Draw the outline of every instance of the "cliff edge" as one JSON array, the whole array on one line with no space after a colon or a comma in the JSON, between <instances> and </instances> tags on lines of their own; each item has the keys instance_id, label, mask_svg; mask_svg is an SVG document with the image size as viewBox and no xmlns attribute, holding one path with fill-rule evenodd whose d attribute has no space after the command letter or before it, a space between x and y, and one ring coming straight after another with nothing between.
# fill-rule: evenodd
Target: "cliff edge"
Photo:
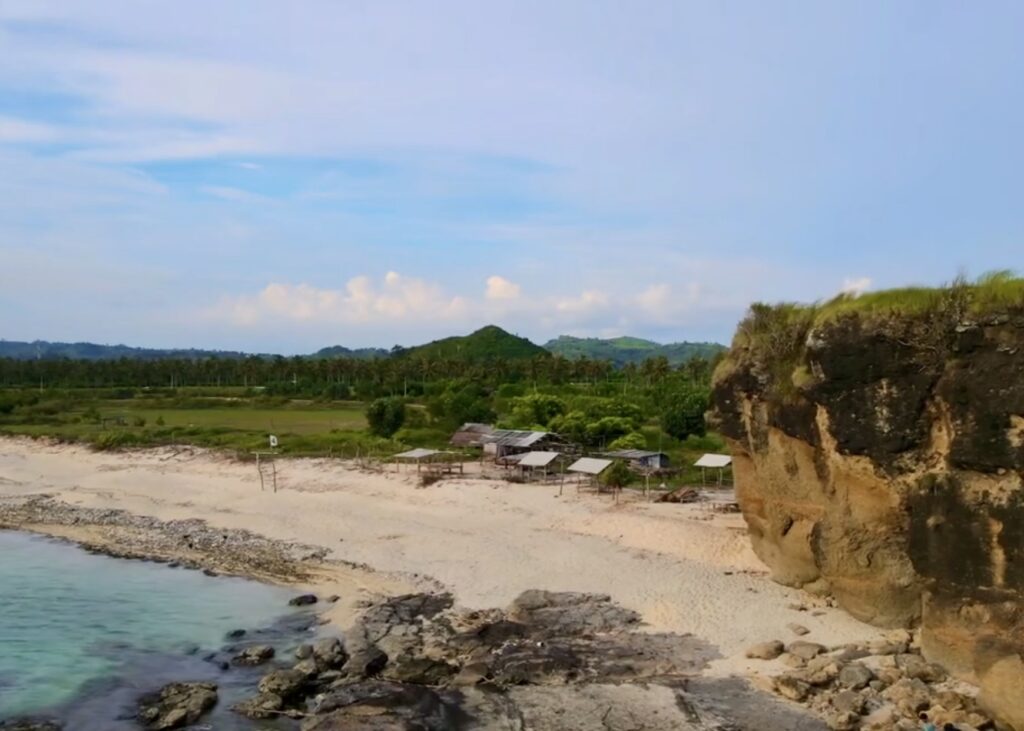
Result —
<instances>
[{"instance_id":1,"label":"cliff edge","mask_svg":"<svg viewBox=\"0 0 1024 731\"><path fill-rule=\"evenodd\" d=\"M998 273L973 284L959 282L941 289L910 289L839 298L819 306L755 305L738 329L729 355L716 372L710 417L732 447L738 498L755 550L781 583L832 595L851 614L871 624L894 627L921 626L923 654L956 675L981 686L981 703L1004 725L1024 731L1024 280Z\"/></svg>"}]
</instances>

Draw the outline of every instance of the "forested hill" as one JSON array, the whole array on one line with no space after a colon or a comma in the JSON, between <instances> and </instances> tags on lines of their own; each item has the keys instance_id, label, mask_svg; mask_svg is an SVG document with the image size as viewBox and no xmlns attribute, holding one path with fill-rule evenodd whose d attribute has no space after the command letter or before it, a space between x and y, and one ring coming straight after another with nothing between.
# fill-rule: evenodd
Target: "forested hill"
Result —
<instances>
[{"instance_id":1,"label":"forested hill","mask_svg":"<svg viewBox=\"0 0 1024 731\"><path fill-rule=\"evenodd\" d=\"M339 345L323 348L312 354L312 358L348 358L366 360L370 360L388 357L390 354L390 350L379 348L360 348L352 349Z\"/></svg>"},{"instance_id":2,"label":"forested hill","mask_svg":"<svg viewBox=\"0 0 1024 731\"><path fill-rule=\"evenodd\" d=\"M65 358L75 360L114 360L122 358L141 360L183 359L190 360L212 358L245 358L249 354L233 351L191 349L158 349L134 347L123 345L103 345L85 342L72 343L40 341L27 342L0 340L0 358L9 358L17 360L43 359L48 360Z\"/></svg>"},{"instance_id":3,"label":"forested hill","mask_svg":"<svg viewBox=\"0 0 1024 731\"><path fill-rule=\"evenodd\" d=\"M496 326L487 326L468 335L451 337L408 348L350 348L338 345L323 348L308 356L315 359L339 358L361 360L371 360L392 357L418 357L433 360L451 360L484 361L529 359L554 354L569 358L609 361L619 367L631 363L638 364L647 359L664 356L673 367L696 357L711 360L726 348L716 343L675 343L663 345L652 341L630 337L603 339L560 336L542 347L525 338L514 335ZM126 358L136 360L176 360L235 359L250 357L246 352L197 349L162 349L133 347L124 345L103 345L85 342L70 343L41 341L27 342L0 340L0 358L19 360L49 360L62 359L98 361ZM264 354L256 357L274 357Z\"/></svg>"},{"instance_id":4,"label":"forested hill","mask_svg":"<svg viewBox=\"0 0 1024 731\"><path fill-rule=\"evenodd\" d=\"M450 359L472 361L499 360L520 360L549 355L548 351L527 339L512 334L496 326L487 326L465 336L450 337L396 352L400 357L415 357L435 360Z\"/></svg>"},{"instance_id":5,"label":"forested hill","mask_svg":"<svg viewBox=\"0 0 1024 731\"><path fill-rule=\"evenodd\" d=\"M672 366L678 365L698 356L709 361L727 348L719 343L695 342L685 342L662 344L639 338L625 336L611 339L581 338L563 335L546 343L543 347L552 353L572 359L588 358L594 360L607 360L619 367L631 363L639 363L647 359L662 356L666 357Z\"/></svg>"}]
</instances>

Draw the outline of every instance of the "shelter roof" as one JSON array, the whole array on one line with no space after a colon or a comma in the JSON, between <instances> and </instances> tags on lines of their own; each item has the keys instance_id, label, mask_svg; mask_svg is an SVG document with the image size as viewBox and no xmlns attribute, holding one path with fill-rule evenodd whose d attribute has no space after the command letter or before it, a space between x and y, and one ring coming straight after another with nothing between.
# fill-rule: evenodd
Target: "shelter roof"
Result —
<instances>
[{"instance_id":1,"label":"shelter roof","mask_svg":"<svg viewBox=\"0 0 1024 731\"><path fill-rule=\"evenodd\" d=\"M583 473L585 474L598 475L612 464L612 460L586 457L579 459L566 469L570 472Z\"/></svg>"},{"instance_id":2,"label":"shelter roof","mask_svg":"<svg viewBox=\"0 0 1024 731\"><path fill-rule=\"evenodd\" d=\"M652 451L633 449L625 449L603 453L607 456L620 459L642 459L657 456L666 456L665 453Z\"/></svg>"},{"instance_id":3,"label":"shelter roof","mask_svg":"<svg viewBox=\"0 0 1024 731\"><path fill-rule=\"evenodd\" d=\"M697 467L721 468L731 464L732 460L731 456L719 454L708 453L701 456L694 464Z\"/></svg>"},{"instance_id":4,"label":"shelter roof","mask_svg":"<svg viewBox=\"0 0 1024 731\"><path fill-rule=\"evenodd\" d=\"M438 450L421 448L416 448L405 452L394 455L394 459L412 459L417 460L436 455L442 453Z\"/></svg>"},{"instance_id":5,"label":"shelter roof","mask_svg":"<svg viewBox=\"0 0 1024 731\"><path fill-rule=\"evenodd\" d=\"M490 434L484 436L483 441L496 444L500 446L508 446L522 448L527 448L540 441L551 434L550 432L540 431L531 431L509 430L500 429L494 431Z\"/></svg>"},{"instance_id":6,"label":"shelter roof","mask_svg":"<svg viewBox=\"0 0 1024 731\"><path fill-rule=\"evenodd\" d=\"M522 456L518 461L521 466L536 467L545 467L561 455L557 452L537 451L535 452L530 452Z\"/></svg>"}]
</instances>

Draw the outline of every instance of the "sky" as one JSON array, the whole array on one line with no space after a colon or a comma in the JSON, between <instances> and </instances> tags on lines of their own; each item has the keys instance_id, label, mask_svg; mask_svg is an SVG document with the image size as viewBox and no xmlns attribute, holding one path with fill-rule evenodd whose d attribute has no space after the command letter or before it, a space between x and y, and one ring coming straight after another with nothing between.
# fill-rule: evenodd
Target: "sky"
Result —
<instances>
[{"instance_id":1,"label":"sky","mask_svg":"<svg viewBox=\"0 0 1024 731\"><path fill-rule=\"evenodd\" d=\"M541 0L148 1L0 0L0 337L300 353L335 343L352 347L409 345L494 323L540 342L560 334L727 341L751 301L811 301L850 291L946 282L958 274L1024 268L1024 9L1020 2L802 2Z\"/></svg>"}]
</instances>

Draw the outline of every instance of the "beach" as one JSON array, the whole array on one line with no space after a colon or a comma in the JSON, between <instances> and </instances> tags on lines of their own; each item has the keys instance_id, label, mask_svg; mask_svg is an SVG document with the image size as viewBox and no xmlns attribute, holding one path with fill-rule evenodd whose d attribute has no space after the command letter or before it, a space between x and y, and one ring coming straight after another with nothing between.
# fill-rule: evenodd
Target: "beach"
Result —
<instances>
[{"instance_id":1,"label":"beach","mask_svg":"<svg viewBox=\"0 0 1024 731\"><path fill-rule=\"evenodd\" d=\"M810 630L806 638L829 646L876 639L881 632L804 593L775 584L749 546L741 515L715 513L695 504L646 503L640 495L627 495L617 503L608 495L545 484L518 484L466 475L421 488L415 468L366 469L352 462L320 459L277 460L278 492L261 488L255 465L205 450L179 448L103 453L74 446L19 439L0 440L0 496L9 499L43 493L62 504L82 510L119 510L165 522L198 519L216 529L248 531L272 540L316 548L318 555L295 585L342 596L328 616L343 628L349 625L360 602L372 597L412 591L450 591L459 605L476 609L503 606L528 589L606 593L618 604L638 612L649 631L693 634L717 651L706 672L713 676L764 674L780 670L776 663L744 658L745 649L758 641L794 639L787 625L796 622ZM97 545L117 543L117 533L86 525L48 525L44 521L20 527ZM287 576L256 577L283 580Z\"/></svg>"}]
</instances>

